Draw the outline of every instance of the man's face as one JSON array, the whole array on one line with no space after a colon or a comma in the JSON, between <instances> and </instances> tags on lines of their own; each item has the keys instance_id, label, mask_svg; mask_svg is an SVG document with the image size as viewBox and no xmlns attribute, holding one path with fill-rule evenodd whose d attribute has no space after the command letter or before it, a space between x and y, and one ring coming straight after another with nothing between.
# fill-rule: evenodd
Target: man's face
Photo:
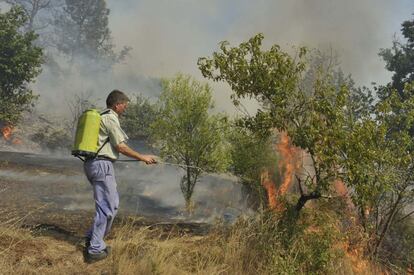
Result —
<instances>
[{"instance_id":1,"label":"man's face","mask_svg":"<svg viewBox=\"0 0 414 275\"><path fill-rule=\"evenodd\" d=\"M128 106L128 102L123 102L121 103L117 103L116 105L116 109L115 111L119 114L125 113L123 112L126 110Z\"/></svg>"}]
</instances>

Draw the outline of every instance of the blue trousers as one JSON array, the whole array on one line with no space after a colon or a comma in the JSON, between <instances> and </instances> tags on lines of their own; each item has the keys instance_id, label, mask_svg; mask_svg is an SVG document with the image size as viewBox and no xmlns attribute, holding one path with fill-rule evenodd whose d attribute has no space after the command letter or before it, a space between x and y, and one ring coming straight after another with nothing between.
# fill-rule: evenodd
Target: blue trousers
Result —
<instances>
[{"instance_id":1,"label":"blue trousers","mask_svg":"<svg viewBox=\"0 0 414 275\"><path fill-rule=\"evenodd\" d=\"M93 188L94 199L95 201L95 217L92 225L86 235L91 241L88 250L89 253L94 254L102 252L107 247L103 239L109 232L118 209L119 203L119 196L117 190L117 185L115 179L114 170L112 162L105 160L89 160L84 162L84 170L87 177Z\"/></svg>"}]
</instances>

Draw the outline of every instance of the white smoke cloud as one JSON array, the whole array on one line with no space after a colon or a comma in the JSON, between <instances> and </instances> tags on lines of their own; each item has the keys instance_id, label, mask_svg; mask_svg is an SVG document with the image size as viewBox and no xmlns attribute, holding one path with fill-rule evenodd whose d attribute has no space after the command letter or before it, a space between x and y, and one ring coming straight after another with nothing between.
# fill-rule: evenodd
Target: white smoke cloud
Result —
<instances>
[{"instance_id":1,"label":"white smoke cloud","mask_svg":"<svg viewBox=\"0 0 414 275\"><path fill-rule=\"evenodd\" d=\"M179 0L139 1L127 0L121 1L107 0L108 7L111 11L109 18L109 26L112 32L114 44L120 49L124 46L132 47L131 54L124 63L115 66L113 73L105 73L85 74L76 69L62 74L58 79L51 70L46 68L36 83L35 90L41 97L37 105L40 110L51 113L68 113L68 102L75 94L91 91L99 104L103 105L106 95L113 89L118 88L130 94L138 92L150 97L157 96L160 89L157 79L164 77L171 77L178 72L190 74L201 80L203 79L196 65L198 57L209 56L218 49L219 41L227 40L234 46L260 32L264 33L266 46L278 44L288 51L292 45L303 45L313 48L332 48L339 53L344 71L352 74L358 85L368 85L373 81L382 84L390 81L390 73L384 69L384 64L378 55L379 49L390 47L393 35L399 34L401 22L410 18L414 8L414 2L407 0L394 1L380 0L349 1L333 0L266 0L250 1L246 0L208 1ZM233 114L234 108L229 99L230 92L227 84L213 84L217 108ZM256 104L247 103L250 110L254 111Z\"/></svg>"},{"instance_id":2,"label":"white smoke cloud","mask_svg":"<svg viewBox=\"0 0 414 275\"><path fill-rule=\"evenodd\" d=\"M117 45L132 45L133 50L127 64L118 66L117 70L121 73L134 72L148 76L168 77L180 71L202 78L196 64L198 57L211 55L217 48L218 41L229 40L234 46L259 32L264 33L266 45L277 44L288 50L292 45L305 45L311 47L326 48L331 47L339 53L344 71L352 74L358 85L368 85L373 81L383 84L390 80L390 75L384 68L384 64L378 55L379 48L390 47L393 34L399 32L402 21L411 18L411 14L414 10L414 2L407 1L366 0L362 1L352 0L345 1L337 0L298 0L218 1L193 1L189 0L162 1L141 0L143 1L108 1L111 10L110 26ZM217 90L216 97L219 108L232 110L226 85L214 86Z\"/></svg>"}]
</instances>

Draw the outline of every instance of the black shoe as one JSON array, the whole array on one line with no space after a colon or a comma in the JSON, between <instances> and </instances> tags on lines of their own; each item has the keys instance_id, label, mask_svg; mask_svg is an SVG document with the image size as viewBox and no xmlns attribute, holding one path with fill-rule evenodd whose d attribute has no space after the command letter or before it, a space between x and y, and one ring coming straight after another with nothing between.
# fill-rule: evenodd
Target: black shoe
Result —
<instances>
[{"instance_id":1,"label":"black shoe","mask_svg":"<svg viewBox=\"0 0 414 275\"><path fill-rule=\"evenodd\" d=\"M87 237L85 239L84 245L86 250L90 247L90 243L91 239ZM105 246L107 247L103 250L106 251L108 255L110 255L112 250L111 246Z\"/></svg>"},{"instance_id":2,"label":"black shoe","mask_svg":"<svg viewBox=\"0 0 414 275\"><path fill-rule=\"evenodd\" d=\"M108 256L111 254L112 250L111 246L105 246L107 247L103 250L106 252Z\"/></svg>"},{"instance_id":3,"label":"black shoe","mask_svg":"<svg viewBox=\"0 0 414 275\"><path fill-rule=\"evenodd\" d=\"M87 263L91 263L99 261L104 259L107 258L108 254L105 249L99 253L94 254L87 252L85 256L85 260Z\"/></svg>"},{"instance_id":4,"label":"black shoe","mask_svg":"<svg viewBox=\"0 0 414 275\"><path fill-rule=\"evenodd\" d=\"M88 249L90 246L91 239L88 237L86 237L85 240L84 244L86 249Z\"/></svg>"}]
</instances>

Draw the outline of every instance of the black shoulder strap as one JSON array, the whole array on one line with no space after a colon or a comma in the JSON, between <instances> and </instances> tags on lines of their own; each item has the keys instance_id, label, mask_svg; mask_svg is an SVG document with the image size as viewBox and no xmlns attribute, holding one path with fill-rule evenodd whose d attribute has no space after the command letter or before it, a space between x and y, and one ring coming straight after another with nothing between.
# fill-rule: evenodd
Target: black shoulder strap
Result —
<instances>
[{"instance_id":1,"label":"black shoulder strap","mask_svg":"<svg viewBox=\"0 0 414 275\"><path fill-rule=\"evenodd\" d=\"M110 109L108 109L100 113L101 117L103 115L109 114L110 113Z\"/></svg>"}]
</instances>

